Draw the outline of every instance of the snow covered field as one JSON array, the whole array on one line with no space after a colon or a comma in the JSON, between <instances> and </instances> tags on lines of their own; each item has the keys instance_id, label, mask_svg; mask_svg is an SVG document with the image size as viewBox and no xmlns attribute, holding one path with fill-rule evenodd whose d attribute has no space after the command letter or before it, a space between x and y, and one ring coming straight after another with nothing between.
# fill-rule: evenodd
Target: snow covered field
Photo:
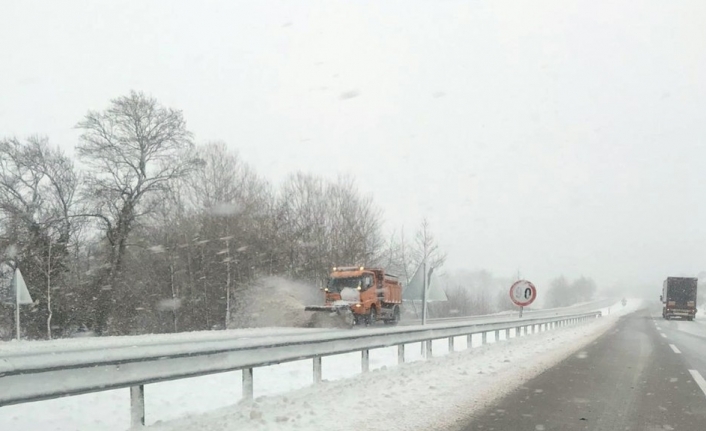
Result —
<instances>
[{"instance_id":1,"label":"snow covered field","mask_svg":"<svg viewBox=\"0 0 706 431\"><path fill-rule=\"evenodd\" d=\"M455 418L468 415L470 407L480 407L520 383L554 364L604 332L618 316L635 309L639 301L630 300L627 308L617 305L611 306L611 314L594 322L537 334L493 346L493 335L489 334L489 345L422 362L419 344L406 345L406 359L411 362L398 367L396 347L371 351L371 372L360 376L360 355L356 353L323 358L323 385L312 387L312 361L300 361L255 369L255 401L239 403L241 388L240 371L149 385L145 387L147 424L159 430L298 429L349 429L364 424L369 429L409 429L417 427L433 429L452 424ZM129 390L123 389L0 408L0 430L96 430L123 431L129 427ZM377 424L373 416L378 410L402 419ZM447 354L446 339L434 342L434 356ZM466 349L465 336L455 339L456 350ZM480 334L473 341L473 347L480 346ZM363 408L375 404L375 409Z\"/></svg>"}]
</instances>

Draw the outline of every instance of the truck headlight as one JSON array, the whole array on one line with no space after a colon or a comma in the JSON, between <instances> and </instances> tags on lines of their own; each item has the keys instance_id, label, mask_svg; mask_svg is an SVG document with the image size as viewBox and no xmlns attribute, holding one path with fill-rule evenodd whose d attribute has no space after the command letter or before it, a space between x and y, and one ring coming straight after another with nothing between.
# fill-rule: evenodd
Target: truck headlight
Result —
<instances>
[{"instance_id":1,"label":"truck headlight","mask_svg":"<svg viewBox=\"0 0 706 431\"><path fill-rule=\"evenodd\" d=\"M359 304L355 304L355 307L358 308L362 306L362 305L358 303Z\"/></svg>"}]
</instances>

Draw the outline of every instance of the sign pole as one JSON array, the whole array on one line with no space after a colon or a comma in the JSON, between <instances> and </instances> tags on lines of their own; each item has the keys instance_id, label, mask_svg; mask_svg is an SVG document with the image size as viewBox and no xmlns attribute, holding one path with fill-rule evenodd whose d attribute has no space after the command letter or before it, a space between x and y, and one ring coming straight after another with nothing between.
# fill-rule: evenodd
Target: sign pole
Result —
<instances>
[{"instance_id":1,"label":"sign pole","mask_svg":"<svg viewBox=\"0 0 706 431\"><path fill-rule=\"evenodd\" d=\"M16 337L17 341L20 341L20 283L18 282L16 272L13 278L13 282L15 290L15 310L16 332Z\"/></svg>"},{"instance_id":2,"label":"sign pole","mask_svg":"<svg viewBox=\"0 0 706 431\"><path fill-rule=\"evenodd\" d=\"M523 314L523 308L525 307L521 306L520 305L519 317L522 318Z\"/></svg>"},{"instance_id":3,"label":"sign pole","mask_svg":"<svg viewBox=\"0 0 706 431\"><path fill-rule=\"evenodd\" d=\"M423 263L423 284L422 307L422 325L426 325L427 315L427 276L426 272L427 268L426 263L426 258Z\"/></svg>"}]
</instances>

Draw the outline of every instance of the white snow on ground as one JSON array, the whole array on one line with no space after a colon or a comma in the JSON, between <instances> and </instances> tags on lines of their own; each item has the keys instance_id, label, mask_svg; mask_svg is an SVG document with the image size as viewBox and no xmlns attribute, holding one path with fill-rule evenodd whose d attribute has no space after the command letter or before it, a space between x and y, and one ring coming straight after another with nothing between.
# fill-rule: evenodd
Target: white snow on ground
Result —
<instances>
[{"instance_id":1,"label":"white snow on ground","mask_svg":"<svg viewBox=\"0 0 706 431\"><path fill-rule=\"evenodd\" d=\"M589 324L564 328L494 345L493 334L488 335L489 345L422 362L420 344L406 345L406 359L413 362L397 367L397 348L378 349L371 352L371 373L360 375L360 353L355 353L323 358L323 378L328 381L317 387L311 387L312 371L311 361L300 361L255 369L255 402L232 405L240 400L241 372L232 372L156 384L146 385L146 404L147 424L158 430L303 429L350 429L364 424L368 429L410 429L416 427L438 429L440 424L451 425L455 418L466 417L472 409L480 408L518 384L546 369L603 333L618 316L635 309L638 301L630 300L627 308L617 304L611 307L611 315ZM92 430L123 431L129 427L129 390L122 389L0 408L0 430ZM447 340L437 340L433 347L435 356L447 353ZM398 419L379 423L379 411L391 412L384 416ZM466 349L465 337L458 337L455 350ZM252 331L251 336L272 334L267 331ZM479 334L473 341L474 348L480 344Z\"/></svg>"},{"instance_id":2,"label":"white snow on ground","mask_svg":"<svg viewBox=\"0 0 706 431\"><path fill-rule=\"evenodd\" d=\"M128 336L88 337L83 337L64 339L29 341L16 341L0 342L0 356L7 356L30 353L41 353L61 351L77 351L103 348L108 349L130 347L142 347L160 344L182 344L192 342L204 342L255 338L262 337L288 336L298 334L311 334L315 331L331 331L331 329L317 328L304 328L266 327L212 331L199 331L165 334L152 334Z\"/></svg>"},{"instance_id":3,"label":"white snow on ground","mask_svg":"<svg viewBox=\"0 0 706 431\"><path fill-rule=\"evenodd\" d=\"M617 304L610 307L610 315L591 322L536 334L496 345L491 344L422 362L409 363L389 369L380 369L352 378L305 388L283 395L259 398L205 414L156 425L152 428L161 431L218 431L252 429L257 430L295 430L308 429L344 430L355 429L378 430L430 430L449 429L527 380L539 374L594 340L614 324L618 317L638 309L642 305L640 300L631 300L627 307ZM385 412L384 418L395 418L388 420L380 420L380 412Z\"/></svg>"}]
</instances>

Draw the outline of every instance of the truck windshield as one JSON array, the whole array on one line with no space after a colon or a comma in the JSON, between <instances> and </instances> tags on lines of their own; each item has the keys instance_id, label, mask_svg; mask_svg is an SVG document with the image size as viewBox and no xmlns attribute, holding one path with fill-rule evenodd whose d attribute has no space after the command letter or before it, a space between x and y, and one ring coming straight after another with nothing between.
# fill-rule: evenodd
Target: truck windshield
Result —
<instances>
[{"instance_id":1,"label":"truck windshield","mask_svg":"<svg viewBox=\"0 0 706 431\"><path fill-rule=\"evenodd\" d=\"M362 285L362 277L343 277L341 278L330 278L328 282L328 288L330 292L339 293L342 289L347 287L352 288L356 288Z\"/></svg>"}]
</instances>

